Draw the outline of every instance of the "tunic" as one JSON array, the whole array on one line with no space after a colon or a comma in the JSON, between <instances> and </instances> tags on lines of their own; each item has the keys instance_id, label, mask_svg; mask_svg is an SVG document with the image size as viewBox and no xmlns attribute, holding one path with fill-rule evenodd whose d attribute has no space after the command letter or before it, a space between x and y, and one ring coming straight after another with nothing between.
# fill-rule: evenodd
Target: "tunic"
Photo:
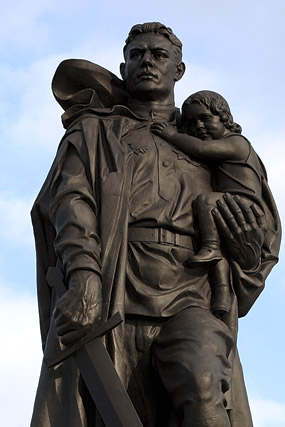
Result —
<instances>
[{"instance_id":1,"label":"tunic","mask_svg":"<svg viewBox=\"0 0 285 427\"><path fill-rule=\"evenodd\" d=\"M132 172L129 201L129 227L152 228L163 228L179 234L191 236L195 246L195 237L193 211L192 205L198 194L202 192L211 191L211 180L210 171L200 163L193 161L186 155L170 144L150 132L150 121L145 125L134 133L128 134L123 140L134 153L131 158ZM166 244L141 242L129 242L128 247L127 279L126 284L125 312L129 314L136 314L155 317L162 317L171 316L188 307L209 308L210 288L207 273L204 268L187 269L182 265L192 251L183 247ZM164 110L155 112L155 116L149 116L148 120L165 120L173 113L172 109Z\"/></svg>"}]
</instances>

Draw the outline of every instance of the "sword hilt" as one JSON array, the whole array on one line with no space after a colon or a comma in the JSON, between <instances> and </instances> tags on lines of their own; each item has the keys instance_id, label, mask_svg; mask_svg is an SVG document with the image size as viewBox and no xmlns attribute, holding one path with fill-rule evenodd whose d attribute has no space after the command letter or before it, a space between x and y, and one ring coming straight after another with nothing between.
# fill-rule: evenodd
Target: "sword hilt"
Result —
<instances>
[{"instance_id":1,"label":"sword hilt","mask_svg":"<svg viewBox=\"0 0 285 427\"><path fill-rule=\"evenodd\" d=\"M78 341L62 350L57 352L51 356L44 357L44 361L47 367L51 367L57 365L82 347L94 339L102 336L120 324L123 320L122 315L118 312L107 321L99 326L92 328L90 332L86 336L82 338Z\"/></svg>"}]
</instances>

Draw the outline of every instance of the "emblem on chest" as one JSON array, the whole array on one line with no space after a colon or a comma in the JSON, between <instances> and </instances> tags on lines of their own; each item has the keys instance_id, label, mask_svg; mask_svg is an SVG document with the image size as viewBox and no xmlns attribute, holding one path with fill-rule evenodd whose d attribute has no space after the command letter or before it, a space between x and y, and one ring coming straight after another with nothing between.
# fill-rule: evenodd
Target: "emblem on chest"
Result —
<instances>
[{"instance_id":1,"label":"emblem on chest","mask_svg":"<svg viewBox=\"0 0 285 427\"><path fill-rule=\"evenodd\" d=\"M124 138L125 142L129 148L129 150L133 152L137 155L141 154L145 154L147 151L155 149L154 135L151 133L149 127L145 127L147 128L140 129L135 132L133 132L128 135Z\"/></svg>"}]
</instances>

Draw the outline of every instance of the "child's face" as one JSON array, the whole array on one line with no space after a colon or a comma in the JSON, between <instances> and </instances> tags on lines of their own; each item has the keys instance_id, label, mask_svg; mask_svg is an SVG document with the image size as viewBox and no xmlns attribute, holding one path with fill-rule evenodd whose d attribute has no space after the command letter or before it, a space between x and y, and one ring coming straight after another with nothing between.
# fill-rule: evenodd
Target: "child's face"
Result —
<instances>
[{"instance_id":1,"label":"child's face","mask_svg":"<svg viewBox=\"0 0 285 427\"><path fill-rule=\"evenodd\" d=\"M204 140L221 139L228 131L227 129L221 121L219 116L212 113L207 107L196 102L195 102L187 106L186 111L184 117L186 120L188 133L201 139Z\"/></svg>"}]
</instances>

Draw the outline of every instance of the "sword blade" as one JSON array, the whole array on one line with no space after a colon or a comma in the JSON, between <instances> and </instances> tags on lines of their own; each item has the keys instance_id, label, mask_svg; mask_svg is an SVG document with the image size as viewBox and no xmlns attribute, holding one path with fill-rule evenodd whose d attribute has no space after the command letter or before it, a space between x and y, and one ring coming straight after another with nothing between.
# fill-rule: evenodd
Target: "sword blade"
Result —
<instances>
[{"instance_id":1,"label":"sword blade","mask_svg":"<svg viewBox=\"0 0 285 427\"><path fill-rule=\"evenodd\" d=\"M105 347L100 338L96 338L75 352L73 356L75 359L83 379L89 391L104 422L107 427L143 427L141 422L127 392L122 383L116 371L113 363Z\"/></svg>"}]
</instances>

